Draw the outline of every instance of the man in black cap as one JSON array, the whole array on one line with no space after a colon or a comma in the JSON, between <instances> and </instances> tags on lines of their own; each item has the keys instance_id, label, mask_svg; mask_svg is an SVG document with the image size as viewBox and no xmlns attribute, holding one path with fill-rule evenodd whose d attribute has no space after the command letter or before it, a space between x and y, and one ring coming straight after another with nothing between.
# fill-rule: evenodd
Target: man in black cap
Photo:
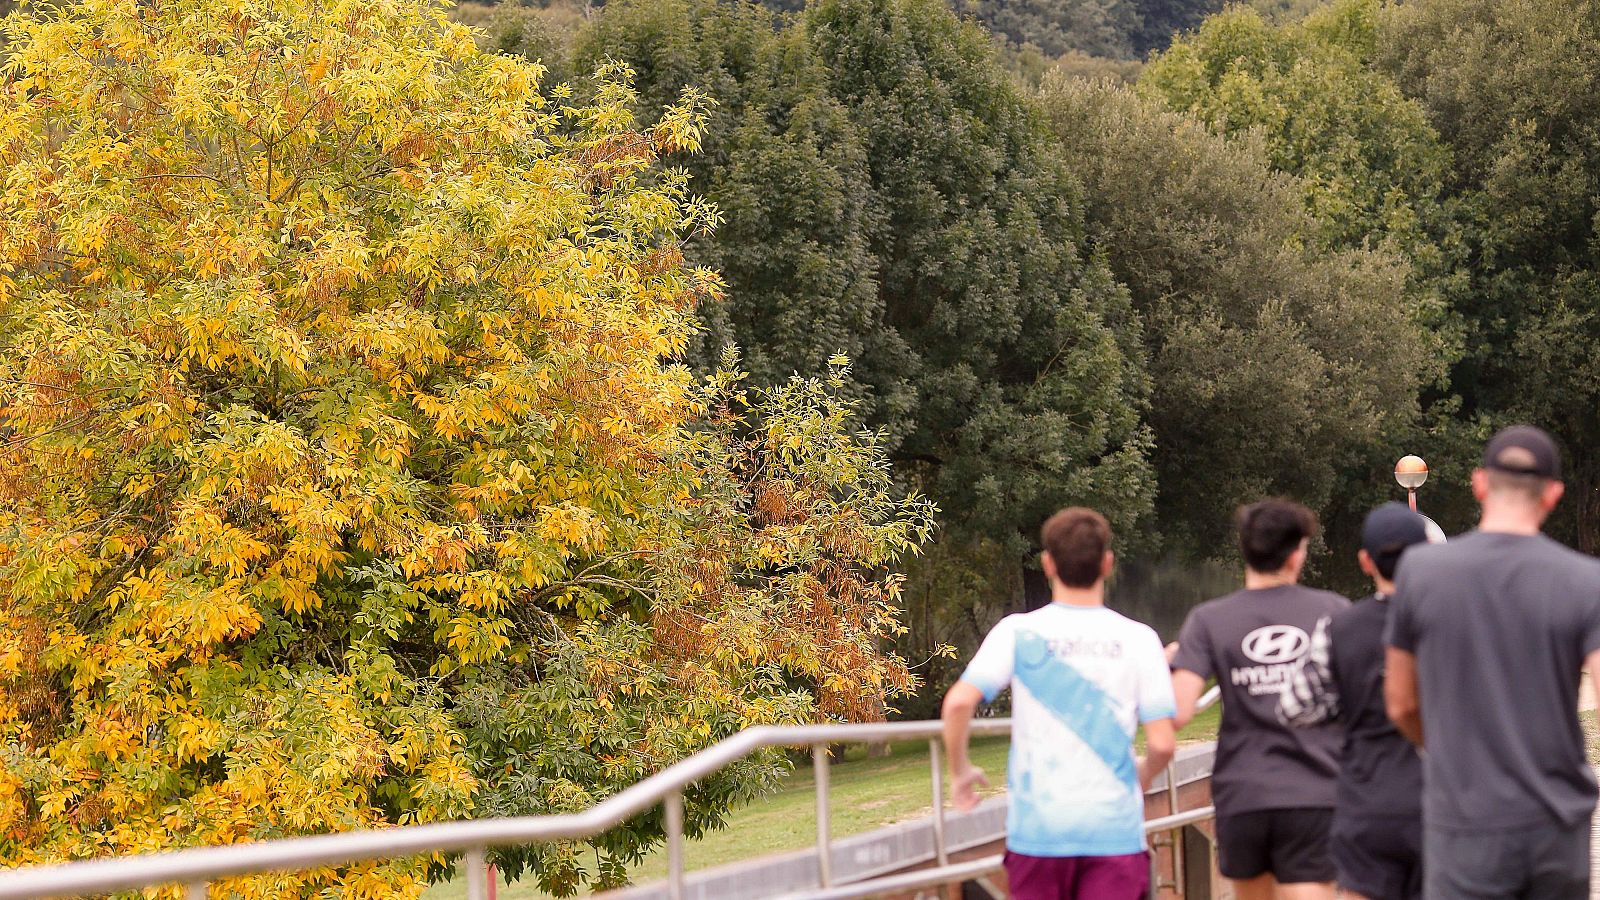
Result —
<instances>
[{"instance_id":1,"label":"man in black cap","mask_svg":"<svg viewBox=\"0 0 1600 900\"><path fill-rule=\"evenodd\" d=\"M1482 511L1479 528L1441 546L1417 546L1406 552L1391 602L1385 688L1388 713L1402 733L1424 746L1425 895L1429 898L1576 898L1589 896L1590 824L1597 788L1587 760L1576 708L1581 669L1600 670L1600 562L1571 550L1540 534L1541 525L1562 497L1559 454L1550 436L1538 429L1519 425L1493 437L1471 482Z\"/></svg>"},{"instance_id":2,"label":"man in black cap","mask_svg":"<svg viewBox=\"0 0 1600 900\"><path fill-rule=\"evenodd\" d=\"M1406 549L1428 541L1425 519L1401 503L1388 503L1372 511L1365 520L1358 563L1375 584L1376 594L1318 623L1307 655L1279 700L1279 718L1290 727L1309 727L1338 719L1345 727L1330 848L1340 890L1351 900L1414 900L1422 894L1422 764L1415 747L1401 735L1387 717L1383 692L1386 623L1396 570Z\"/></svg>"}]
</instances>

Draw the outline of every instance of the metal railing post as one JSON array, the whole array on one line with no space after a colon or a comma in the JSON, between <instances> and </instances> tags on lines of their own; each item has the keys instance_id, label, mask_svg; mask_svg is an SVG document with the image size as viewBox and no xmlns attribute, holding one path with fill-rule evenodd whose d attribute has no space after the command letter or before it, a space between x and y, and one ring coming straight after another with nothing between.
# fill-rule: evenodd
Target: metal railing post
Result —
<instances>
[{"instance_id":1,"label":"metal railing post","mask_svg":"<svg viewBox=\"0 0 1600 900\"><path fill-rule=\"evenodd\" d=\"M1169 834L1173 863L1173 879L1174 893L1180 895L1184 889L1184 864L1182 842L1182 826L1173 829ZM1168 782L1169 814L1176 815L1179 811L1179 797L1174 765L1170 763L1166 771Z\"/></svg>"},{"instance_id":2,"label":"metal railing post","mask_svg":"<svg viewBox=\"0 0 1600 900\"><path fill-rule=\"evenodd\" d=\"M487 873L484 848L477 847L468 850L464 855L464 861L466 869L466 886L467 900L488 900Z\"/></svg>"},{"instance_id":3,"label":"metal railing post","mask_svg":"<svg viewBox=\"0 0 1600 900\"><path fill-rule=\"evenodd\" d=\"M1168 782L1167 786L1167 790L1169 805L1169 813L1174 815L1179 812L1179 803L1177 785L1174 764L1170 763L1165 771L1166 777Z\"/></svg>"},{"instance_id":4,"label":"metal railing post","mask_svg":"<svg viewBox=\"0 0 1600 900\"><path fill-rule=\"evenodd\" d=\"M830 826L829 817L829 804L830 789L829 784L830 768L827 744L813 744L813 752L816 798L816 819L819 886L825 888L832 887Z\"/></svg>"},{"instance_id":5,"label":"metal railing post","mask_svg":"<svg viewBox=\"0 0 1600 900\"><path fill-rule=\"evenodd\" d=\"M1183 832L1183 826L1178 826L1169 832L1169 839L1173 856L1173 883L1174 893L1181 896L1184 890L1185 880L1185 870Z\"/></svg>"},{"instance_id":6,"label":"metal railing post","mask_svg":"<svg viewBox=\"0 0 1600 900\"><path fill-rule=\"evenodd\" d=\"M185 894L186 900L207 900L208 894L208 883L205 881L196 881L187 884Z\"/></svg>"},{"instance_id":7,"label":"metal railing post","mask_svg":"<svg viewBox=\"0 0 1600 900\"><path fill-rule=\"evenodd\" d=\"M683 857L684 813L683 795L681 791L674 791L664 799L668 850L668 895L671 900L682 900L684 889L684 861Z\"/></svg>"},{"instance_id":8,"label":"metal railing post","mask_svg":"<svg viewBox=\"0 0 1600 900\"><path fill-rule=\"evenodd\" d=\"M930 751L933 831L937 864L942 867L949 863L946 843L944 811L943 782L943 765L940 740L936 738L929 741Z\"/></svg>"}]
</instances>

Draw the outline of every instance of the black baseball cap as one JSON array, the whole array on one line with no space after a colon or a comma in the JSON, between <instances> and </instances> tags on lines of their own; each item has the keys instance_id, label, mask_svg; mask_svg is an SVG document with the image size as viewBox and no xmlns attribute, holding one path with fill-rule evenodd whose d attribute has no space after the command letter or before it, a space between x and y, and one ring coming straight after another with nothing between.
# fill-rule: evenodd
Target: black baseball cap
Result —
<instances>
[{"instance_id":1,"label":"black baseball cap","mask_svg":"<svg viewBox=\"0 0 1600 900\"><path fill-rule=\"evenodd\" d=\"M1398 502L1388 502L1374 509L1366 517L1362 531L1362 545L1384 578L1393 579L1401 554L1411 545L1428 542L1426 521L1421 515Z\"/></svg>"},{"instance_id":2,"label":"black baseball cap","mask_svg":"<svg viewBox=\"0 0 1600 900\"><path fill-rule=\"evenodd\" d=\"M1554 441L1548 433L1534 426L1518 425L1503 429L1492 437L1485 449L1483 461L1483 468L1513 474L1530 475L1553 480L1560 479L1560 453Z\"/></svg>"}]
</instances>

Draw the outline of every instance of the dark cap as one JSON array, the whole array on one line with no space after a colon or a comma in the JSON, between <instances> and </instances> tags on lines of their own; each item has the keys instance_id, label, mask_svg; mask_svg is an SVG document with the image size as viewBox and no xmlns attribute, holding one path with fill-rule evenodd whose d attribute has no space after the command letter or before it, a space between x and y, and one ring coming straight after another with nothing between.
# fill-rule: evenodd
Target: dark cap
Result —
<instances>
[{"instance_id":1,"label":"dark cap","mask_svg":"<svg viewBox=\"0 0 1600 900\"><path fill-rule=\"evenodd\" d=\"M1500 430L1489 442L1484 452L1483 468L1519 475L1530 475L1553 480L1560 479L1560 455L1555 443L1548 433L1536 427L1525 425L1519 425Z\"/></svg>"},{"instance_id":2,"label":"dark cap","mask_svg":"<svg viewBox=\"0 0 1600 900\"><path fill-rule=\"evenodd\" d=\"M1411 545L1428 542L1426 520L1421 515L1398 502L1388 502L1371 511L1365 519L1362 532L1362 545L1384 578L1392 580L1402 553Z\"/></svg>"}]
</instances>

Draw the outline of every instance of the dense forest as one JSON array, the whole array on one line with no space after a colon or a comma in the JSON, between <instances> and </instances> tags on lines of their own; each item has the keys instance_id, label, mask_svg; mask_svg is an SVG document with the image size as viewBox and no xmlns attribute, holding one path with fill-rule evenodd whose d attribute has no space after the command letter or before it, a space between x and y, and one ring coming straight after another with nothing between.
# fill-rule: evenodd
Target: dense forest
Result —
<instances>
[{"instance_id":1,"label":"dense forest","mask_svg":"<svg viewBox=\"0 0 1600 900\"><path fill-rule=\"evenodd\" d=\"M681 160L725 222L691 252L728 278L728 299L707 308L692 360L703 369L733 343L761 382L817 370L835 352L857 360L850 391L890 446L897 476L941 505L941 538L912 568L905 653L920 660L948 641L960 646L1039 584L1028 563L1034 527L1056 505L1088 502L1111 516L1130 567L1119 596L1139 608L1130 584L1172 583L1171 566L1228 557L1228 512L1246 497L1283 493L1313 505L1328 524L1317 577L1354 589L1348 549L1361 511L1396 491L1386 475L1398 455L1419 451L1435 465L1423 503L1450 530L1471 524L1464 482L1477 442L1498 423L1526 419L1556 430L1572 455L1569 501L1555 530L1588 551L1600 544L1600 462L1584 451L1600 442L1600 382L1592 351L1600 293L1594 267L1600 172L1600 18L1590 0L1434 0L1235 6L1207 18L1205 4L942 4L937 0L819 0L803 8L700 0L617 0L586 12L477 7L463 11L493 48L535 56L575 84L604 59L624 61L636 74L644 108L656 108L694 87L715 100L704 153Z\"/></svg>"},{"instance_id":2,"label":"dense forest","mask_svg":"<svg viewBox=\"0 0 1600 900\"><path fill-rule=\"evenodd\" d=\"M950 0L953 11L984 26L1007 50L1046 60L1069 59L1109 71L1116 69L1115 62L1138 60L1154 50L1164 49L1175 34L1195 28L1205 16L1223 8L1221 0ZM471 6L503 6L521 10L533 9L560 19L575 16L588 19L603 9L604 2L569 0L480 0L469 4L465 19L475 19ZM1293 15L1310 8L1317 0L1256 0L1263 12L1271 16ZM805 9L805 0L756 0L765 7L778 13L800 13Z\"/></svg>"}]
</instances>

